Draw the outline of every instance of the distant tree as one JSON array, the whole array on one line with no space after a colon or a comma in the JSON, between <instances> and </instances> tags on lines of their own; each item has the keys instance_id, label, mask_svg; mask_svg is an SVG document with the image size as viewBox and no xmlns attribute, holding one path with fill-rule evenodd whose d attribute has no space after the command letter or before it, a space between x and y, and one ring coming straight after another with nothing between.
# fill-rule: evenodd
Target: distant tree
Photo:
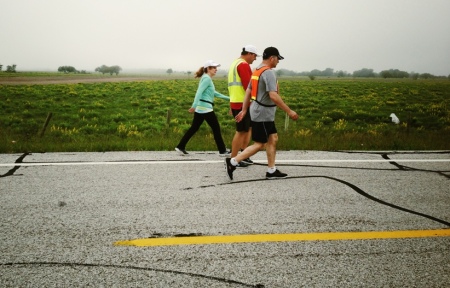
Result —
<instances>
[{"instance_id":1,"label":"distant tree","mask_svg":"<svg viewBox=\"0 0 450 288\"><path fill-rule=\"evenodd\" d=\"M418 76L422 79L426 79L435 78L435 76L429 73L423 73Z\"/></svg>"},{"instance_id":2,"label":"distant tree","mask_svg":"<svg viewBox=\"0 0 450 288\"><path fill-rule=\"evenodd\" d=\"M316 76L314 75L310 75L308 76L310 80L315 80Z\"/></svg>"},{"instance_id":3,"label":"distant tree","mask_svg":"<svg viewBox=\"0 0 450 288\"><path fill-rule=\"evenodd\" d=\"M336 76L339 77L345 77L346 75L346 73L344 71L340 70L341 71L337 71Z\"/></svg>"},{"instance_id":4,"label":"distant tree","mask_svg":"<svg viewBox=\"0 0 450 288\"><path fill-rule=\"evenodd\" d=\"M290 70L284 69L280 69L278 70L277 68L277 71L281 71L279 75L288 76L295 76L298 74L295 72Z\"/></svg>"},{"instance_id":5,"label":"distant tree","mask_svg":"<svg viewBox=\"0 0 450 288\"><path fill-rule=\"evenodd\" d=\"M108 73L107 71L108 67L109 66L103 65L102 66L95 68L95 72L99 72L103 74Z\"/></svg>"},{"instance_id":6,"label":"distant tree","mask_svg":"<svg viewBox=\"0 0 450 288\"><path fill-rule=\"evenodd\" d=\"M113 73L117 75L119 74L122 69L120 66L116 65L112 66L110 68L110 75L114 74Z\"/></svg>"},{"instance_id":7,"label":"distant tree","mask_svg":"<svg viewBox=\"0 0 450 288\"><path fill-rule=\"evenodd\" d=\"M173 71L170 67L169 69L167 69L166 73L170 75L174 72Z\"/></svg>"},{"instance_id":8,"label":"distant tree","mask_svg":"<svg viewBox=\"0 0 450 288\"><path fill-rule=\"evenodd\" d=\"M384 78L409 78L409 76L410 76L408 72L397 70L399 69L391 69L389 70L384 70L380 72L380 76Z\"/></svg>"},{"instance_id":9,"label":"distant tree","mask_svg":"<svg viewBox=\"0 0 450 288\"><path fill-rule=\"evenodd\" d=\"M450 80L450 74L448 75L448 77L447 77ZM1 69L0 70L1 71ZM0 67L1 68L1 67Z\"/></svg>"},{"instance_id":10,"label":"distant tree","mask_svg":"<svg viewBox=\"0 0 450 288\"><path fill-rule=\"evenodd\" d=\"M326 69L322 71L322 76L330 77L333 76L334 72L334 69L330 68L326 68Z\"/></svg>"},{"instance_id":11,"label":"distant tree","mask_svg":"<svg viewBox=\"0 0 450 288\"><path fill-rule=\"evenodd\" d=\"M316 76L319 76L330 77L334 75L334 69L330 68L326 68L326 69L322 71L317 69L312 70L308 73L308 77L310 75Z\"/></svg>"},{"instance_id":12,"label":"distant tree","mask_svg":"<svg viewBox=\"0 0 450 288\"><path fill-rule=\"evenodd\" d=\"M276 73L277 76L280 77L283 75L283 71L281 70L277 70Z\"/></svg>"},{"instance_id":13,"label":"distant tree","mask_svg":"<svg viewBox=\"0 0 450 288\"><path fill-rule=\"evenodd\" d=\"M381 71L380 74L381 77L386 79L387 78L393 78L393 76L391 72L387 70L383 70L385 71Z\"/></svg>"},{"instance_id":14,"label":"distant tree","mask_svg":"<svg viewBox=\"0 0 450 288\"><path fill-rule=\"evenodd\" d=\"M61 66L58 68L58 72L70 73L74 72L72 73L78 73L78 71L72 66Z\"/></svg>"},{"instance_id":15,"label":"distant tree","mask_svg":"<svg viewBox=\"0 0 450 288\"><path fill-rule=\"evenodd\" d=\"M14 64L12 65L8 65L6 71L6 72L11 73L15 73L16 71L16 65Z\"/></svg>"},{"instance_id":16,"label":"distant tree","mask_svg":"<svg viewBox=\"0 0 450 288\"><path fill-rule=\"evenodd\" d=\"M0 71L2 71L2 69L3 65L1 63L0 65Z\"/></svg>"},{"instance_id":17,"label":"distant tree","mask_svg":"<svg viewBox=\"0 0 450 288\"><path fill-rule=\"evenodd\" d=\"M309 75L316 76L321 76L322 71L321 71L317 69L313 69L315 70L311 70L311 73L310 71Z\"/></svg>"},{"instance_id":18,"label":"distant tree","mask_svg":"<svg viewBox=\"0 0 450 288\"><path fill-rule=\"evenodd\" d=\"M187 71L188 78L190 76L192 72L191 71ZM449 74L449 76L450 76L450 75Z\"/></svg>"},{"instance_id":19,"label":"distant tree","mask_svg":"<svg viewBox=\"0 0 450 288\"><path fill-rule=\"evenodd\" d=\"M376 77L376 75L373 69L364 68L360 70L358 70L353 72L353 77Z\"/></svg>"},{"instance_id":20,"label":"distant tree","mask_svg":"<svg viewBox=\"0 0 450 288\"><path fill-rule=\"evenodd\" d=\"M419 77L419 73L416 73L412 72L411 74L410 72L410 76L413 80L417 80Z\"/></svg>"},{"instance_id":21,"label":"distant tree","mask_svg":"<svg viewBox=\"0 0 450 288\"><path fill-rule=\"evenodd\" d=\"M101 66L96 68L95 71L95 72L99 72L103 74L109 73L111 75L115 74L118 75L122 69L120 66L116 65L110 67L105 65L103 65Z\"/></svg>"},{"instance_id":22,"label":"distant tree","mask_svg":"<svg viewBox=\"0 0 450 288\"><path fill-rule=\"evenodd\" d=\"M401 71L396 69L394 72L396 72L393 74L397 77L395 78L409 78L409 76L410 76L408 72L404 71Z\"/></svg>"}]
</instances>

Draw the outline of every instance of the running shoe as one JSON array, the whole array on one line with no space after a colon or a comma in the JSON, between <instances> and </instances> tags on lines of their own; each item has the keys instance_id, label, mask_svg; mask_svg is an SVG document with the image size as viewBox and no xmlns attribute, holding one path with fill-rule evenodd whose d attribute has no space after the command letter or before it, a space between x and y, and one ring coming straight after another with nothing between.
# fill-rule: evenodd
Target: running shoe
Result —
<instances>
[{"instance_id":1,"label":"running shoe","mask_svg":"<svg viewBox=\"0 0 450 288\"><path fill-rule=\"evenodd\" d=\"M231 158L227 157L225 160L225 168L227 175L230 180L233 180L233 172L236 168L235 166L231 164Z\"/></svg>"},{"instance_id":2,"label":"running shoe","mask_svg":"<svg viewBox=\"0 0 450 288\"><path fill-rule=\"evenodd\" d=\"M224 157L229 157L231 153L231 151L229 150L227 150L223 152L219 152L219 156Z\"/></svg>"},{"instance_id":3,"label":"running shoe","mask_svg":"<svg viewBox=\"0 0 450 288\"><path fill-rule=\"evenodd\" d=\"M249 165L253 165L255 163L249 158L242 160L240 163L244 162L245 163Z\"/></svg>"},{"instance_id":4,"label":"running shoe","mask_svg":"<svg viewBox=\"0 0 450 288\"><path fill-rule=\"evenodd\" d=\"M189 154L185 149L181 149L177 147L176 146L175 151L176 151L181 155L185 155Z\"/></svg>"},{"instance_id":5,"label":"running shoe","mask_svg":"<svg viewBox=\"0 0 450 288\"><path fill-rule=\"evenodd\" d=\"M277 169L276 170L274 173L271 173L267 172L266 175L266 179L271 179L269 180L278 179L286 178L288 175L285 173L283 173Z\"/></svg>"},{"instance_id":6,"label":"running shoe","mask_svg":"<svg viewBox=\"0 0 450 288\"><path fill-rule=\"evenodd\" d=\"M247 168L249 165L250 167L250 165L242 161L240 162L239 162L237 166L234 167L238 168Z\"/></svg>"}]
</instances>

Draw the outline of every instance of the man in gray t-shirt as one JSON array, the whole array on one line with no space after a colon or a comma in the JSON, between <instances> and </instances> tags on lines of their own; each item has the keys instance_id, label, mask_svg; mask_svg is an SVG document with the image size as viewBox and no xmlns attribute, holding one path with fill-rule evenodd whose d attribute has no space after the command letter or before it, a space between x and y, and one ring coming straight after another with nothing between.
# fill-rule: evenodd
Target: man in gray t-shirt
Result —
<instances>
[{"instance_id":1,"label":"man in gray t-shirt","mask_svg":"<svg viewBox=\"0 0 450 288\"><path fill-rule=\"evenodd\" d=\"M247 147L244 151L233 158L225 158L225 169L230 180L233 180L233 172L236 168L239 162L252 156L265 147L268 161L268 167L266 175L266 179L278 179L287 177L287 174L283 173L277 169L275 165L276 145L278 140L278 136L274 120L277 106L288 114L291 119L295 120L299 119L297 113L289 108L284 102L278 93L278 85L275 73L272 69L276 67L280 60L285 59L280 54L277 48L273 47L269 47L264 50L262 63L253 72L251 81L248 88L247 88L242 110L235 118L237 122L241 121L247 112L247 107L251 106L249 110L252 122L252 135L253 145ZM250 106L250 99L253 100Z\"/></svg>"},{"instance_id":2,"label":"man in gray t-shirt","mask_svg":"<svg viewBox=\"0 0 450 288\"><path fill-rule=\"evenodd\" d=\"M270 91L274 91L278 92L277 82L275 72L271 69L267 69L259 76L258 87L256 98L254 102L250 106L250 114L252 122L258 122L275 121L276 104L271 100L269 93ZM257 70L267 66L263 65L259 65L256 69ZM252 82L249 83L249 89L252 89Z\"/></svg>"}]
</instances>

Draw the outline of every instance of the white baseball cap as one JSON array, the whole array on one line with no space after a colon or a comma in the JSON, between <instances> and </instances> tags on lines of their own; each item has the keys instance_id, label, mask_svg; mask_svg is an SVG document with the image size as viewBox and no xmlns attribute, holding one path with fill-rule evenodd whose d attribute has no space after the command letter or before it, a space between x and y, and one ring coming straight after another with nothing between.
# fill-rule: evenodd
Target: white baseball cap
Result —
<instances>
[{"instance_id":1,"label":"white baseball cap","mask_svg":"<svg viewBox=\"0 0 450 288\"><path fill-rule=\"evenodd\" d=\"M221 65L217 63L212 60L208 60L204 65L203 67L205 68L210 67L220 67Z\"/></svg>"},{"instance_id":2,"label":"white baseball cap","mask_svg":"<svg viewBox=\"0 0 450 288\"><path fill-rule=\"evenodd\" d=\"M258 56L262 56L258 54L257 51L256 47L252 45L245 45L247 46L243 47L243 51L255 54Z\"/></svg>"}]
</instances>

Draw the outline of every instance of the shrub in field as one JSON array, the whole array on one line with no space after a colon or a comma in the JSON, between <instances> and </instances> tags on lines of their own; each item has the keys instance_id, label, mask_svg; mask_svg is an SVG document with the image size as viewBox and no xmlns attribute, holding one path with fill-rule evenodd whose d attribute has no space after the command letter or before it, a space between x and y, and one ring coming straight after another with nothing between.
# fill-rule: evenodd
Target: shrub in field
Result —
<instances>
[{"instance_id":1,"label":"shrub in field","mask_svg":"<svg viewBox=\"0 0 450 288\"><path fill-rule=\"evenodd\" d=\"M331 118L333 121L337 121L341 119L344 119L345 117L346 116L344 111L337 109L335 109L331 111L326 111L325 114L326 116Z\"/></svg>"},{"instance_id":2,"label":"shrub in field","mask_svg":"<svg viewBox=\"0 0 450 288\"><path fill-rule=\"evenodd\" d=\"M95 134L99 132L99 129L98 129L96 124L92 125L90 124L86 124L86 125L81 127L79 130L81 134L90 135Z\"/></svg>"},{"instance_id":3,"label":"shrub in field","mask_svg":"<svg viewBox=\"0 0 450 288\"><path fill-rule=\"evenodd\" d=\"M337 120L334 124L333 128L336 130L341 130L341 131L345 130L347 126L347 121L346 123L345 119L341 119Z\"/></svg>"}]
</instances>

